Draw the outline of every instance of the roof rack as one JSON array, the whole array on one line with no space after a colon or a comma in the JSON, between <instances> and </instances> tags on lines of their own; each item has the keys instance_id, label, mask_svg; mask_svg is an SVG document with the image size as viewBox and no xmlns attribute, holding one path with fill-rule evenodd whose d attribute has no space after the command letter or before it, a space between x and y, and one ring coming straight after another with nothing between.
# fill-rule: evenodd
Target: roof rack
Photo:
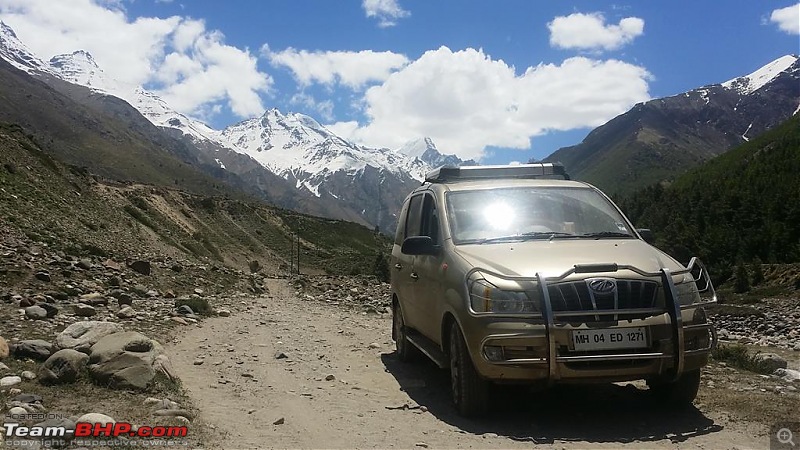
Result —
<instances>
[{"instance_id":1,"label":"roof rack","mask_svg":"<svg viewBox=\"0 0 800 450\"><path fill-rule=\"evenodd\" d=\"M531 164L508 165L467 166L461 167L443 166L426 173L425 182L436 183L442 183L466 180L495 179L559 179L570 180L569 176L561 163L529 163Z\"/></svg>"}]
</instances>

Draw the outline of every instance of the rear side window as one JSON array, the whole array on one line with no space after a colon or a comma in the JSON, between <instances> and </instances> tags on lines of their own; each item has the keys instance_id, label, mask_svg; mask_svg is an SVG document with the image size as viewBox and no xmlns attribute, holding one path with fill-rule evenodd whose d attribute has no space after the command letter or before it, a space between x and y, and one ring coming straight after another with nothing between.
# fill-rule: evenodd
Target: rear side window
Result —
<instances>
[{"instance_id":1,"label":"rear side window","mask_svg":"<svg viewBox=\"0 0 800 450\"><path fill-rule=\"evenodd\" d=\"M403 204L398 220L394 243L400 246L405 237L406 221L410 202L407 201Z\"/></svg>"},{"instance_id":2,"label":"rear side window","mask_svg":"<svg viewBox=\"0 0 800 450\"><path fill-rule=\"evenodd\" d=\"M420 235L421 220L423 195L419 194L412 197L410 201L406 220L404 238L416 236Z\"/></svg>"}]
</instances>

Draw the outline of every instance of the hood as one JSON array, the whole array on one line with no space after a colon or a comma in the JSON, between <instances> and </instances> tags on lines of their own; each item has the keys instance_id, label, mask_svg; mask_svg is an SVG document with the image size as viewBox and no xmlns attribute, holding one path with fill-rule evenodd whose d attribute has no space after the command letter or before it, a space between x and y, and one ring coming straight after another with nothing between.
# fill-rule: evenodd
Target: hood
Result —
<instances>
[{"instance_id":1,"label":"hood","mask_svg":"<svg viewBox=\"0 0 800 450\"><path fill-rule=\"evenodd\" d=\"M668 255L643 241L635 239L553 239L511 243L475 244L457 246L455 251L471 265L510 277L533 277L538 272L543 272L548 276L557 276L571 269L577 264L615 263L621 265L630 265L648 272L658 272L663 266L673 271L684 268Z\"/></svg>"}]
</instances>

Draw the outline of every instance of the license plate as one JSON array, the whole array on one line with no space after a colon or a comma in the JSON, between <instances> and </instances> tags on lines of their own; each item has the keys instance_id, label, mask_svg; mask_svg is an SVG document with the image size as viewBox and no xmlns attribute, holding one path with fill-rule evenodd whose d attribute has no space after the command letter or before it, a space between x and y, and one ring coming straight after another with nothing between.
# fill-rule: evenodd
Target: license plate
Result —
<instances>
[{"instance_id":1,"label":"license plate","mask_svg":"<svg viewBox=\"0 0 800 450\"><path fill-rule=\"evenodd\" d=\"M648 347L646 327L635 327L631 328L587 330L575 330L571 332L571 336L574 350L581 351L618 349L644 348Z\"/></svg>"}]
</instances>

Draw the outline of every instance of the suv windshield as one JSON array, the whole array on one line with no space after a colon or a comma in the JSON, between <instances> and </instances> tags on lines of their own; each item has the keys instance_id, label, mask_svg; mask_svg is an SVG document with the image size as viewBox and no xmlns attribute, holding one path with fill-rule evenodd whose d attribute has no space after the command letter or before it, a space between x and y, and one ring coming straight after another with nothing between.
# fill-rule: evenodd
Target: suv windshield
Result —
<instances>
[{"instance_id":1,"label":"suv windshield","mask_svg":"<svg viewBox=\"0 0 800 450\"><path fill-rule=\"evenodd\" d=\"M517 187L451 192L447 194L447 209L451 235L455 244L481 243L518 240L539 239L620 238L633 237L632 232L621 215L609 201L592 189L586 188L542 187Z\"/></svg>"}]
</instances>

